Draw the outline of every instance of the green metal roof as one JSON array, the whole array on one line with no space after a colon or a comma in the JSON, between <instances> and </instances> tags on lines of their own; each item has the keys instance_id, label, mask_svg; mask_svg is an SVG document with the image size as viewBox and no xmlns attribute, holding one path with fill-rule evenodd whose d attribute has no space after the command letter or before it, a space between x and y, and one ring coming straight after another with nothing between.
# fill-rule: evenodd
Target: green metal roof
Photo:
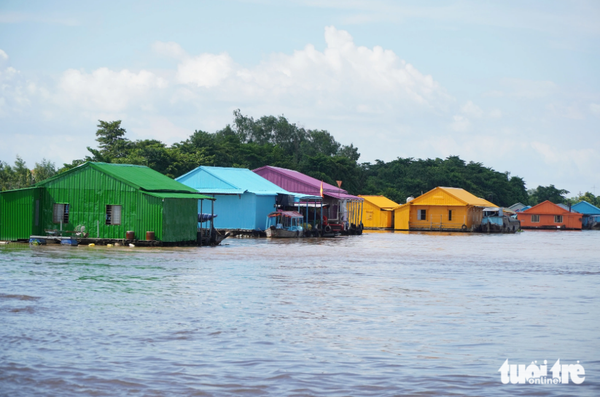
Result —
<instances>
[{"instance_id":1,"label":"green metal roof","mask_svg":"<svg viewBox=\"0 0 600 397\"><path fill-rule=\"evenodd\" d=\"M189 187L145 166L124 164L88 162L66 172L55 176L39 183L35 186L44 186L50 182L63 177L72 172L75 172L83 167L89 167L108 175L128 185L146 192L185 193L189 194L194 193L196 198L203 199L201 198L211 199L209 196L199 197L197 190Z\"/></svg>"},{"instance_id":2,"label":"green metal roof","mask_svg":"<svg viewBox=\"0 0 600 397\"><path fill-rule=\"evenodd\" d=\"M112 176L128 184L146 191L173 191L197 193L197 191L162 174L148 167L144 166L124 164L100 163L88 163L94 168Z\"/></svg>"},{"instance_id":3,"label":"green metal roof","mask_svg":"<svg viewBox=\"0 0 600 397\"><path fill-rule=\"evenodd\" d=\"M144 193L154 197L163 198L187 198L200 199L215 200L214 198L209 196L203 195L199 193L182 193L162 192L144 192Z\"/></svg>"}]
</instances>

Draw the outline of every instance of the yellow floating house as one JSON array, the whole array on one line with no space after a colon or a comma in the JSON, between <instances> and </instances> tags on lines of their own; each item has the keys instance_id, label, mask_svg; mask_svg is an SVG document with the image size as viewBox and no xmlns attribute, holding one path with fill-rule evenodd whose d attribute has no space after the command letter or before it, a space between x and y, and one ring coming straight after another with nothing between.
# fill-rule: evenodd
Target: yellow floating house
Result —
<instances>
[{"instance_id":1,"label":"yellow floating house","mask_svg":"<svg viewBox=\"0 0 600 397\"><path fill-rule=\"evenodd\" d=\"M484 207L498 207L489 201L477 197L462 188L443 187L436 187L430 191L401 205L394 210L394 230L428 230L461 231L473 231L481 224Z\"/></svg>"},{"instance_id":2,"label":"yellow floating house","mask_svg":"<svg viewBox=\"0 0 600 397\"><path fill-rule=\"evenodd\" d=\"M364 199L362 220L365 228L393 228L393 222L394 208L398 207L398 204L383 196L363 195L358 196Z\"/></svg>"}]
</instances>

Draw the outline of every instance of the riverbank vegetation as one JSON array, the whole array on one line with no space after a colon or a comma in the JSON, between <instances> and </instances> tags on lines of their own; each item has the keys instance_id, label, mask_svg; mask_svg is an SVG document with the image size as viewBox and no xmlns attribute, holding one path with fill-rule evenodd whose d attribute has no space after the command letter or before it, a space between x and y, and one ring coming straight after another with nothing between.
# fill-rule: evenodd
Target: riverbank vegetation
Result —
<instances>
[{"instance_id":1,"label":"riverbank vegetation","mask_svg":"<svg viewBox=\"0 0 600 397\"><path fill-rule=\"evenodd\" d=\"M96 134L97 148L87 147L88 155L57 168L51 161L43 159L30 170L19 156L12 166L0 160L0 191L28 187L57 173L63 172L88 161L145 165L172 178L179 176L201 165L228 167L256 168L267 165L293 169L334 185L337 179L343 181L343 188L352 194L383 195L398 203L404 203L409 196L415 197L438 186L447 186L463 188L476 195L502 206L509 206L517 202L532 205L547 200L557 203L575 203L583 199L595 205L600 205L600 198L588 192L567 199L568 191L551 185L528 190L523 179L505 172L499 172L478 162L467 162L456 156L432 159L398 158L388 162L377 160L373 163L360 163L358 149L352 145L342 145L326 130L306 129L288 121L284 116L264 116L258 119L246 116L236 109L233 123L213 133L199 130L194 131L187 140L170 145L154 139L130 140L120 121L99 121Z\"/></svg>"}]
</instances>

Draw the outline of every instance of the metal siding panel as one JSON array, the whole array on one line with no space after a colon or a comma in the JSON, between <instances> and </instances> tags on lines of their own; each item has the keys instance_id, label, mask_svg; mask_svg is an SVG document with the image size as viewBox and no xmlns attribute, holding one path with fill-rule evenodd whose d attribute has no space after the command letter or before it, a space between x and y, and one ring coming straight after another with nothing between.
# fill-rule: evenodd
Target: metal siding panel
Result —
<instances>
[{"instance_id":1,"label":"metal siding panel","mask_svg":"<svg viewBox=\"0 0 600 397\"><path fill-rule=\"evenodd\" d=\"M413 201L413 205L431 206L432 205L454 205L461 206L466 205L461 201L460 201L443 190L438 188L414 199Z\"/></svg>"},{"instance_id":2,"label":"metal siding panel","mask_svg":"<svg viewBox=\"0 0 600 397\"><path fill-rule=\"evenodd\" d=\"M376 213L380 209L365 199L363 209L363 225L366 227L378 227L378 221Z\"/></svg>"},{"instance_id":3,"label":"metal siding panel","mask_svg":"<svg viewBox=\"0 0 600 397\"><path fill-rule=\"evenodd\" d=\"M35 202L39 197L39 189L28 189L9 192L3 192L0 196L0 240L6 240L13 241L21 239L27 239L32 235L39 232L39 227L34 226L35 218Z\"/></svg>"},{"instance_id":4,"label":"metal siding panel","mask_svg":"<svg viewBox=\"0 0 600 397\"><path fill-rule=\"evenodd\" d=\"M411 205L404 205L395 210L394 223L394 230L409 230L409 225L411 209Z\"/></svg>"},{"instance_id":5,"label":"metal siding panel","mask_svg":"<svg viewBox=\"0 0 600 397\"><path fill-rule=\"evenodd\" d=\"M143 194L139 194L139 209L138 214L134 217L137 221L137 228L134 230L138 239L145 240L147 231L153 231L155 234L155 238L162 241L164 237L163 232L163 203L162 199Z\"/></svg>"},{"instance_id":6,"label":"metal siding panel","mask_svg":"<svg viewBox=\"0 0 600 397\"><path fill-rule=\"evenodd\" d=\"M62 228L66 230L72 230L79 225L85 226L90 237L117 239L124 239L127 230L135 231L137 239L145 239L145 231L154 231L157 239L162 238L162 204L160 199L147 196L136 189L112 177L90 167L86 167L48 184L44 202L43 220L44 228L51 229L58 228L57 224L52 224L52 209L54 203L70 203L69 223ZM122 205L122 220L121 225L106 225L106 205Z\"/></svg>"},{"instance_id":7,"label":"metal siding panel","mask_svg":"<svg viewBox=\"0 0 600 397\"><path fill-rule=\"evenodd\" d=\"M275 210L276 196L262 196L255 196L256 205L255 218L255 229L261 230L265 230L266 225L266 221L267 215Z\"/></svg>"},{"instance_id":8,"label":"metal siding panel","mask_svg":"<svg viewBox=\"0 0 600 397\"><path fill-rule=\"evenodd\" d=\"M190 199L170 199L166 198L163 204L164 211L163 226L163 236L162 241L173 242L193 241L197 239L198 210L198 200Z\"/></svg>"},{"instance_id":9,"label":"metal siding panel","mask_svg":"<svg viewBox=\"0 0 600 397\"><path fill-rule=\"evenodd\" d=\"M255 214L256 210L255 203L253 199L254 194L248 193L241 195L236 195L216 196L214 211L218 216L214 222L215 228L226 229L237 229L254 230L255 224ZM204 212L207 212L206 205L204 205ZM200 204L198 204L198 209L200 208Z\"/></svg>"}]
</instances>

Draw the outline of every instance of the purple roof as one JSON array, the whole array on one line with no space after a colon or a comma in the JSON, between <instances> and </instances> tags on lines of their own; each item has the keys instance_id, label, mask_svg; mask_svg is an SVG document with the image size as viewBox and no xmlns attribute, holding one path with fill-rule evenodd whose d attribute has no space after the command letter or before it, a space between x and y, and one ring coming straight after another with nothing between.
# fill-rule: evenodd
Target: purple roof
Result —
<instances>
[{"instance_id":1,"label":"purple roof","mask_svg":"<svg viewBox=\"0 0 600 397\"><path fill-rule=\"evenodd\" d=\"M327 183L321 181L296 171L272 166L263 166L252 171L285 190L292 192L318 196L320 195L320 191L321 183L323 183L323 195L344 200L363 200L362 198L348 194L347 191Z\"/></svg>"}]
</instances>

